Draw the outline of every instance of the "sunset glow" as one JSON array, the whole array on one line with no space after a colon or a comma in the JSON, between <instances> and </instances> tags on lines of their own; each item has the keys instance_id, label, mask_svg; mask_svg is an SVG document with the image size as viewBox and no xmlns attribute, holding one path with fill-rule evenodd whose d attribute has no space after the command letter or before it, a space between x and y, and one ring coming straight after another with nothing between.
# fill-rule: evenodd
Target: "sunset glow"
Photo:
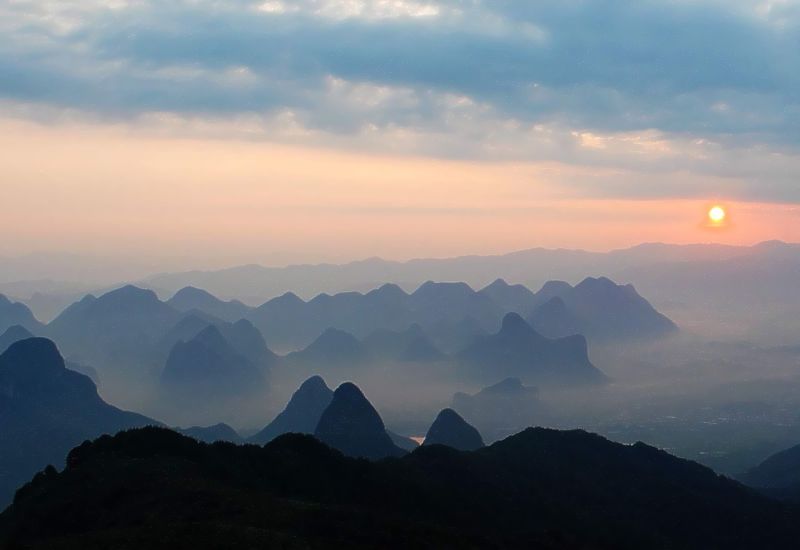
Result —
<instances>
[{"instance_id":1,"label":"sunset glow","mask_svg":"<svg viewBox=\"0 0 800 550\"><path fill-rule=\"evenodd\" d=\"M726 213L722 206L714 206L709 210L708 215L710 221L717 224L722 223L726 217Z\"/></svg>"}]
</instances>

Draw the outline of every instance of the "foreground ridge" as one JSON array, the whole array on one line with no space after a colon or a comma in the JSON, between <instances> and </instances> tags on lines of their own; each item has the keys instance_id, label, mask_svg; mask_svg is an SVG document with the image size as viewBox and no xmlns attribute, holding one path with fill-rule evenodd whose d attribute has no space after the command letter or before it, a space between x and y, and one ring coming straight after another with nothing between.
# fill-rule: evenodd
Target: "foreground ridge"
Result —
<instances>
[{"instance_id":1,"label":"foreground ridge","mask_svg":"<svg viewBox=\"0 0 800 550\"><path fill-rule=\"evenodd\" d=\"M794 548L799 525L793 511L699 465L642 444L623 446L586 432L532 428L475 452L461 452L438 445L420 448L404 457L374 462L346 457L308 435L285 434L263 447L225 443L205 444L165 429L145 427L87 442L70 452L64 473L46 469L18 492L13 505L0 516L0 545L38 548L67 547L91 548L129 546L156 548L285 544L290 547L407 547L662 548Z\"/></svg>"}]
</instances>

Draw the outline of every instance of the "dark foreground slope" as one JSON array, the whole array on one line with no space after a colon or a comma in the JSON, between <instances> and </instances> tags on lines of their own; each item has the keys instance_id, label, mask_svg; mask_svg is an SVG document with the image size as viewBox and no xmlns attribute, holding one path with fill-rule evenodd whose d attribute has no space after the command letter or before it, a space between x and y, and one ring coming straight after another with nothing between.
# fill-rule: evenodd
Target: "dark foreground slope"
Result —
<instances>
[{"instance_id":1,"label":"dark foreground slope","mask_svg":"<svg viewBox=\"0 0 800 550\"><path fill-rule=\"evenodd\" d=\"M704 468L642 444L623 446L582 431L563 432L533 428L475 452L460 452L440 446L423 447L402 458L376 462L347 458L306 435L287 434L263 447L205 444L163 429L146 428L103 437L72 450L63 474L49 469L19 491L14 504L0 516L0 548L235 548L403 547L444 548L795 548L799 529L792 509L759 495Z\"/></svg>"},{"instance_id":2,"label":"dark foreground slope","mask_svg":"<svg viewBox=\"0 0 800 550\"><path fill-rule=\"evenodd\" d=\"M90 378L68 369L53 342L43 338L31 338L14 343L0 357L0 506L7 505L17 488L49 463L60 467L69 450L84 440L125 429L158 423L141 415L121 410L104 402Z\"/></svg>"}]
</instances>

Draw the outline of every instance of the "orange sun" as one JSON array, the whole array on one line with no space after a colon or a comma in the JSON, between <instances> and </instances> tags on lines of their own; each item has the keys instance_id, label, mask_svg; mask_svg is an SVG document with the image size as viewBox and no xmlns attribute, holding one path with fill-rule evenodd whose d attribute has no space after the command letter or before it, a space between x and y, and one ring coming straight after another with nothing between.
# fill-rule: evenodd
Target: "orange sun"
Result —
<instances>
[{"instance_id":1,"label":"orange sun","mask_svg":"<svg viewBox=\"0 0 800 550\"><path fill-rule=\"evenodd\" d=\"M720 224L724 221L726 217L726 213L723 207L717 205L712 207L708 212L708 217L711 222L716 224Z\"/></svg>"}]
</instances>

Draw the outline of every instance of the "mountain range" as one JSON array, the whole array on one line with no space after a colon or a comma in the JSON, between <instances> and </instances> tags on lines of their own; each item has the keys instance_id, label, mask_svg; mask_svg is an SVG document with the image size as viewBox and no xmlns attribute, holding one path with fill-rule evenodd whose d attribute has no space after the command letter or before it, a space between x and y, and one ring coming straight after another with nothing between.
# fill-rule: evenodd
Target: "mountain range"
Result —
<instances>
[{"instance_id":1,"label":"mountain range","mask_svg":"<svg viewBox=\"0 0 800 550\"><path fill-rule=\"evenodd\" d=\"M227 547L369 548L373 547L603 549L665 548L708 549L795 548L800 530L796 509L758 494L695 463L683 460L643 444L621 445L587 432L529 429L477 451L464 452L437 445L423 446L403 457L373 463L346 457L307 435L283 435L262 448L218 443L209 445L160 428L145 428L102 437L72 450L63 473L48 467L18 492L13 505L0 515L0 546L34 548L105 547L174 548L176 543L196 549Z\"/></svg>"},{"instance_id":2,"label":"mountain range","mask_svg":"<svg viewBox=\"0 0 800 550\"><path fill-rule=\"evenodd\" d=\"M514 377L539 385L574 385L601 384L608 381L607 377L589 361L586 339L581 334L553 339L546 338L533 329L524 319L515 313L509 313L504 318L500 329L497 333L478 338L469 346L457 354L457 360L478 379L488 383L510 377Z\"/></svg>"}]
</instances>

